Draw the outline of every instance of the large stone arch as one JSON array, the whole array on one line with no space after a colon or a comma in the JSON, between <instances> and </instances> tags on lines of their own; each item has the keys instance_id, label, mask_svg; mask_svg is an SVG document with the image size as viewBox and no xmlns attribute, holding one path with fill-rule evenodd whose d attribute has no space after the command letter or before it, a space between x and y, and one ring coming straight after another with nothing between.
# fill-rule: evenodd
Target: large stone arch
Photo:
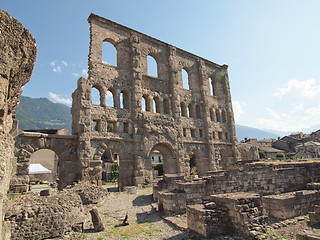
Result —
<instances>
[{"instance_id":1,"label":"large stone arch","mask_svg":"<svg viewBox=\"0 0 320 240\"><path fill-rule=\"evenodd\" d=\"M48 149L54 151L58 155L59 175L59 183L58 187L61 189L67 185L71 184L78 180L79 174L77 170L76 151L76 146L74 137L70 136L64 136L36 133L23 132L23 133L17 136L15 140L16 140L15 156L17 159L16 173L15 177L11 180L11 189L22 192L27 191L30 179L29 178L29 173L30 159L33 153L39 150L44 149ZM20 189L15 189L18 187Z\"/></svg>"},{"instance_id":2,"label":"large stone arch","mask_svg":"<svg viewBox=\"0 0 320 240\"><path fill-rule=\"evenodd\" d=\"M174 149L169 143L165 142L161 142L156 144L148 151L148 161L151 161L151 153L155 150L157 150L162 154L163 158L163 165L164 175L173 174L179 174L180 173L179 168L179 162L176 156Z\"/></svg>"},{"instance_id":3,"label":"large stone arch","mask_svg":"<svg viewBox=\"0 0 320 240\"><path fill-rule=\"evenodd\" d=\"M119 173L118 186L121 190L124 186L133 185L134 181L134 171L133 150L133 146L124 141L116 141L109 140L105 141L93 141L92 144L93 157L94 161L99 161L99 165L97 162L97 172L95 172L95 176L96 180L102 180L102 162L101 158L106 150L111 150L117 153L119 157Z\"/></svg>"}]
</instances>

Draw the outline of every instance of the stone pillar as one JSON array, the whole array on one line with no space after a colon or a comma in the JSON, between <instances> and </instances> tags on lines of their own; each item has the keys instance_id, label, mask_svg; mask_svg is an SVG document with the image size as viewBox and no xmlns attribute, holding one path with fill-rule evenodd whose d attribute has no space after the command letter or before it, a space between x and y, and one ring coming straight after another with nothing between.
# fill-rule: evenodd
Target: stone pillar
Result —
<instances>
[{"instance_id":1,"label":"stone pillar","mask_svg":"<svg viewBox=\"0 0 320 240\"><path fill-rule=\"evenodd\" d=\"M144 163L143 159L140 154L141 154L141 142L142 136L137 134L138 132L138 123L141 112L142 107L141 103L142 97L142 80L141 57L140 40L139 36L132 32L130 39L131 61L131 72L132 94L132 98L131 111L133 122L132 121L133 144L134 152L133 156L134 160L134 184L139 185L144 183ZM145 99L146 101L146 111L148 108L148 104L150 104L150 100L149 97Z\"/></svg>"},{"instance_id":2,"label":"stone pillar","mask_svg":"<svg viewBox=\"0 0 320 240\"><path fill-rule=\"evenodd\" d=\"M206 171L210 171L217 170L216 165L216 161L214 151L214 143L212 137L212 133L208 131L210 130L209 126L210 116L210 109L208 103L208 98L210 95L210 86L207 84L210 84L207 78L206 70L205 68L205 64L203 60L199 59L198 62L198 68L200 84L200 89L202 101L201 103L202 109L202 117L204 124L204 134L207 147L208 151L208 155L206 161L203 165L208 167L204 170Z\"/></svg>"},{"instance_id":3,"label":"stone pillar","mask_svg":"<svg viewBox=\"0 0 320 240\"><path fill-rule=\"evenodd\" d=\"M227 121L226 125L227 124L229 131L230 141L232 145L232 162L227 163L227 167L230 168L238 161L240 160L240 154L237 148L237 142L235 124L233 111L231 97L229 81L228 74L228 70L227 72L228 66L223 64L222 69L223 73L224 71L223 80L222 78L225 87L224 90L224 96L225 94L227 109L226 107Z\"/></svg>"}]
</instances>

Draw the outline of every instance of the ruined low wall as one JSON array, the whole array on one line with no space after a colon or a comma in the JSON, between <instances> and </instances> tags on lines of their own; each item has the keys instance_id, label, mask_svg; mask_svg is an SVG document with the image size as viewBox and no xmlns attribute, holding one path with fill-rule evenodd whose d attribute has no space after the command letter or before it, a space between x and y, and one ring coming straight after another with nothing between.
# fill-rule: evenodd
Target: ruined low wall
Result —
<instances>
[{"instance_id":1,"label":"ruined low wall","mask_svg":"<svg viewBox=\"0 0 320 240\"><path fill-rule=\"evenodd\" d=\"M5 217L5 222L11 226L11 239L35 239L33 240L61 237L71 230L80 231L83 225L85 216L85 211L83 205L102 203L108 194L107 189L84 182L67 188L62 191L54 192L49 196L39 196L39 193L29 193L18 198L9 201L8 208Z\"/></svg>"},{"instance_id":2,"label":"ruined low wall","mask_svg":"<svg viewBox=\"0 0 320 240\"><path fill-rule=\"evenodd\" d=\"M260 196L257 194L239 192L241 193L221 194L211 196L212 202L206 204L192 205L187 207L187 217L188 229L191 233L195 233L202 237L209 238L220 235L228 235L236 232L246 236L253 237L252 227L257 221L261 221L262 212Z\"/></svg>"},{"instance_id":3,"label":"ruined low wall","mask_svg":"<svg viewBox=\"0 0 320 240\"><path fill-rule=\"evenodd\" d=\"M204 200L209 200L211 194L217 194L237 192L254 192L263 195L270 195L276 193L281 193L306 189L307 189L307 183L319 181L320 171L320 163L307 163L281 164L249 164L242 166L238 169L235 169L223 172L219 172L213 175L192 182L177 181L170 185L170 189L175 189L175 191L179 193L180 198L174 196L174 190L171 195L168 195L169 190L163 189L157 194L159 203L163 205L164 212L180 212L185 211L186 205L191 204L198 203ZM186 202L182 204L180 199L185 199Z\"/></svg>"},{"instance_id":4,"label":"ruined low wall","mask_svg":"<svg viewBox=\"0 0 320 240\"><path fill-rule=\"evenodd\" d=\"M22 196L18 199L11 202L6 213L5 220L11 222L11 239L35 239L33 240L51 238L62 236L78 223L84 220L78 218L84 215L83 214L82 202L80 197L77 193L70 191L64 191L52 196L26 195Z\"/></svg>"},{"instance_id":5,"label":"ruined low wall","mask_svg":"<svg viewBox=\"0 0 320 240\"><path fill-rule=\"evenodd\" d=\"M306 214L314 210L315 206L320 204L320 192L312 190L304 190L306 191L301 191L286 193L275 195L264 196L262 199L263 208L266 215L280 219L287 219Z\"/></svg>"}]
</instances>

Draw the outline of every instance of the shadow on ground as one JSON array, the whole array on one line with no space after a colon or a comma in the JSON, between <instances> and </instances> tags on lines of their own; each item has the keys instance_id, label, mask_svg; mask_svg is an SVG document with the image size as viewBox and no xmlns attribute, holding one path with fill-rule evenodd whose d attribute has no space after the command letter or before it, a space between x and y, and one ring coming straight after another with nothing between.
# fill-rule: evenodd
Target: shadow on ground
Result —
<instances>
[{"instance_id":1,"label":"shadow on ground","mask_svg":"<svg viewBox=\"0 0 320 240\"><path fill-rule=\"evenodd\" d=\"M133 205L134 206L144 206L149 205L153 202L152 199L152 195L142 195L137 197L132 201Z\"/></svg>"}]
</instances>

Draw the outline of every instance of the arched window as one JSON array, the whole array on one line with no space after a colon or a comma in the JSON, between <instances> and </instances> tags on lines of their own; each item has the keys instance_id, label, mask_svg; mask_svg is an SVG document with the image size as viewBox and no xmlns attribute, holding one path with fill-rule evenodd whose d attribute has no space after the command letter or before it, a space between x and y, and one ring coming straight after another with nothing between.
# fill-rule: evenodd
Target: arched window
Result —
<instances>
[{"instance_id":1,"label":"arched window","mask_svg":"<svg viewBox=\"0 0 320 240\"><path fill-rule=\"evenodd\" d=\"M170 103L168 98L164 98L163 102L164 112L166 114L170 114Z\"/></svg>"},{"instance_id":2,"label":"arched window","mask_svg":"<svg viewBox=\"0 0 320 240\"><path fill-rule=\"evenodd\" d=\"M120 91L120 108L127 109L129 109L129 97L127 92L126 91L122 91L121 93Z\"/></svg>"},{"instance_id":3,"label":"arched window","mask_svg":"<svg viewBox=\"0 0 320 240\"><path fill-rule=\"evenodd\" d=\"M190 90L189 79L190 75L189 77L189 74L185 68L183 68L182 71L182 78L183 88L186 89Z\"/></svg>"},{"instance_id":4,"label":"arched window","mask_svg":"<svg viewBox=\"0 0 320 240\"><path fill-rule=\"evenodd\" d=\"M158 66L157 62L153 56L149 55L147 57L147 65L148 75L155 77L158 77Z\"/></svg>"},{"instance_id":5,"label":"arched window","mask_svg":"<svg viewBox=\"0 0 320 240\"><path fill-rule=\"evenodd\" d=\"M147 110L147 106L146 97L145 96L142 96L142 109L143 111L147 111L146 108Z\"/></svg>"},{"instance_id":6,"label":"arched window","mask_svg":"<svg viewBox=\"0 0 320 240\"><path fill-rule=\"evenodd\" d=\"M197 104L196 107L196 118L201 119L201 109L200 105Z\"/></svg>"},{"instance_id":7,"label":"arched window","mask_svg":"<svg viewBox=\"0 0 320 240\"><path fill-rule=\"evenodd\" d=\"M222 122L224 122L225 124L226 120L226 114L225 110L222 110Z\"/></svg>"},{"instance_id":8,"label":"arched window","mask_svg":"<svg viewBox=\"0 0 320 240\"><path fill-rule=\"evenodd\" d=\"M181 116L187 117L188 115L188 110L186 104L183 102L182 101L180 105L181 111Z\"/></svg>"},{"instance_id":9,"label":"arched window","mask_svg":"<svg viewBox=\"0 0 320 240\"><path fill-rule=\"evenodd\" d=\"M213 97L215 95L214 80L214 78L213 77L209 77L209 85L210 89L210 93Z\"/></svg>"},{"instance_id":10,"label":"arched window","mask_svg":"<svg viewBox=\"0 0 320 240\"><path fill-rule=\"evenodd\" d=\"M107 89L106 102L107 106L112 107L114 107L114 96L112 91L108 90Z\"/></svg>"},{"instance_id":11,"label":"arched window","mask_svg":"<svg viewBox=\"0 0 320 240\"><path fill-rule=\"evenodd\" d=\"M193 118L194 116L194 112L193 105L191 102L188 106L188 117Z\"/></svg>"},{"instance_id":12,"label":"arched window","mask_svg":"<svg viewBox=\"0 0 320 240\"><path fill-rule=\"evenodd\" d=\"M216 112L216 118L217 122L221 122L221 115L220 110L217 109Z\"/></svg>"},{"instance_id":13,"label":"arched window","mask_svg":"<svg viewBox=\"0 0 320 240\"><path fill-rule=\"evenodd\" d=\"M216 121L215 118L215 111L212 107L210 110L210 117L211 121Z\"/></svg>"},{"instance_id":14,"label":"arched window","mask_svg":"<svg viewBox=\"0 0 320 240\"><path fill-rule=\"evenodd\" d=\"M117 50L114 45L108 40L104 40L102 44L102 62L110 65L117 66Z\"/></svg>"},{"instance_id":15,"label":"arched window","mask_svg":"<svg viewBox=\"0 0 320 240\"><path fill-rule=\"evenodd\" d=\"M100 92L96 87L92 87L91 92L92 104L96 105L100 105Z\"/></svg>"},{"instance_id":16,"label":"arched window","mask_svg":"<svg viewBox=\"0 0 320 240\"><path fill-rule=\"evenodd\" d=\"M155 97L153 100L153 112L156 113L160 113L160 101L158 97Z\"/></svg>"}]
</instances>

